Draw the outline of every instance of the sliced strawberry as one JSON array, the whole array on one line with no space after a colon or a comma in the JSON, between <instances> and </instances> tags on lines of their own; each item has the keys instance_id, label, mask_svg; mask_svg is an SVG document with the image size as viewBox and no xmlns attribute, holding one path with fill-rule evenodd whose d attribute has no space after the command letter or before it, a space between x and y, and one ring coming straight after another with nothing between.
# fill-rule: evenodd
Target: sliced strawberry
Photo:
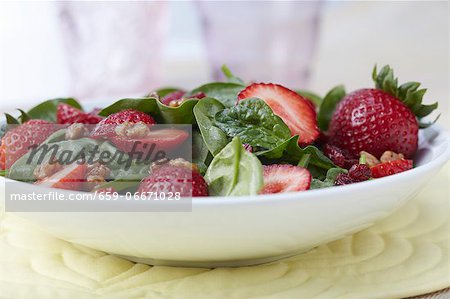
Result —
<instances>
[{"instance_id":1,"label":"sliced strawberry","mask_svg":"<svg viewBox=\"0 0 450 299\"><path fill-rule=\"evenodd\" d=\"M59 103L57 109L57 124L71 124L75 123L90 124L96 124L100 122L103 118L101 116L97 115L97 111L95 110L90 113L86 113L81 110L67 104L63 103Z\"/></svg>"},{"instance_id":2,"label":"sliced strawberry","mask_svg":"<svg viewBox=\"0 0 450 299\"><path fill-rule=\"evenodd\" d=\"M124 152L128 153L132 152L134 147L134 152L141 152L145 155L148 151L152 149L152 145L155 145L153 150L168 150L172 149L176 147L182 143L189 137L189 133L185 131L177 129L160 129L162 130L151 131L146 137L133 139L129 137L123 136L114 136L111 140L114 145L119 149Z\"/></svg>"},{"instance_id":3,"label":"sliced strawberry","mask_svg":"<svg viewBox=\"0 0 450 299\"><path fill-rule=\"evenodd\" d=\"M153 168L150 175L142 180L140 184L137 192L141 193L156 192L169 194L170 191L172 194L179 193L181 197L191 197L208 196L208 186L204 179L197 170L187 166L183 163L178 165L170 162Z\"/></svg>"},{"instance_id":4,"label":"sliced strawberry","mask_svg":"<svg viewBox=\"0 0 450 299\"><path fill-rule=\"evenodd\" d=\"M291 131L292 135L299 135L299 144L306 145L311 143L318 138L320 133L316 119L316 112L309 101L295 92L280 85L274 84L256 83L249 86L238 94L238 102L243 99L255 97L264 100L267 105L269 105L275 114L282 118Z\"/></svg>"},{"instance_id":5,"label":"sliced strawberry","mask_svg":"<svg viewBox=\"0 0 450 299\"><path fill-rule=\"evenodd\" d=\"M147 125L150 126L156 123L154 119L149 115L143 112L131 109L127 109L110 115L97 124L94 129L91 133L91 138L111 137L116 135L115 130L116 126L125 122L134 123L142 122Z\"/></svg>"},{"instance_id":6,"label":"sliced strawberry","mask_svg":"<svg viewBox=\"0 0 450 299\"><path fill-rule=\"evenodd\" d=\"M87 168L87 164L80 164L75 163L65 166L64 168L47 178L36 182L35 184L45 187L56 188L70 190L82 190L83 183L86 181L85 179Z\"/></svg>"},{"instance_id":7,"label":"sliced strawberry","mask_svg":"<svg viewBox=\"0 0 450 299\"><path fill-rule=\"evenodd\" d=\"M3 137L1 142L2 144L0 150L0 167L3 169L9 169L17 160L28 152L32 146L36 146L42 143L50 135L56 130L54 124L44 120L34 119L28 121L23 124L9 130Z\"/></svg>"},{"instance_id":8,"label":"sliced strawberry","mask_svg":"<svg viewBox=\"0 0 450 299\"><path fill-rule=\"evenodd\" d=\"M309 189L311 182L311 176L310 172L306 169L301 167L291 165L283 164L275 164L273 165L264 166L264 186L261 194L281 193L290 192L301 191Z\"/></svg>"},{"instance_id":9,"label":"sliced strawberry","mask_svg":"<svg viewBox=\"0 0 450 299\"><path fill-rule=\"evenodd\" d=\"M402 159L398 159L400 160L396 160L383 163L376 165L372 167L371 168L372 177L375 178L379 178L395 174L409 170L413 168L413 162L412 160Z\"/></svg>"}]
</instances>

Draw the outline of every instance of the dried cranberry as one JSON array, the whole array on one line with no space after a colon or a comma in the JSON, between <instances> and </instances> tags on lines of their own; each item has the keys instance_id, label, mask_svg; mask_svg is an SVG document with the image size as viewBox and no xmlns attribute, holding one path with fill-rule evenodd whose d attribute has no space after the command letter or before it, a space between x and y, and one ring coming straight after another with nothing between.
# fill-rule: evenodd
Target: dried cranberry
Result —
<instances>
[{"instance_id":1,"label":"dried cranberry","mask_svg":"<svg viewBox=\"0 0 450 299\"><path fill-rule=\"evenodd\" d=\"M369 167L365 164L355 164L350 168L348 173L351 178L356 181L359 182L368 180L371 176L371 171Z\"/></svg>"},{"instance_id":2,"label":"dried cranberry","mask_svg":"<svg viewBox=\"0 0 450 299\"><path fill-rule=\"evenodd\" d=\"M324 148L324 152L327 157L337 166L342 167L342 168L345 167L345 157L343 151L336 147L332 145L326 144Z\"/></svg>"},{"instance_id":3,"label":"dried cranberry","mask_svg":"<svg viewBox=\"0 0 450 299\"><path fill-rule=\"evenodd\" d=\"M355 183L355 182L349 175L345 173L342 173L338 175L334 183L334 185L339 186L351 184Z\"/></svg>"}]
</instances>

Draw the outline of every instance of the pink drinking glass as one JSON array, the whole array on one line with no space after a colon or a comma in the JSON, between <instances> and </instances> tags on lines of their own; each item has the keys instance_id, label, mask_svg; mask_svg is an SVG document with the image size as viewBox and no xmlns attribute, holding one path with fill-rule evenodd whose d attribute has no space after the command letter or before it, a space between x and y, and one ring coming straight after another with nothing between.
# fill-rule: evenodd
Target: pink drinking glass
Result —
<instances>
[{"instance_id":1,"label":"pink drinking glass","mask_svg":"<svg viewBox=\"0 0 450 299\"><path fill-rule=\"evenodd\" d=\"M246 81L254 80L284 84L292 88L305 87L308 81L311 63L318 34L319 20L322 3L317 1L197 1L200 12L209 60L212 70L214 79L221 79L220 66L225 63L232 71Z\"/></svg>"},{"instance_id":2,"label":"pink drinking glass","mask_svg":"<svg viewBox=\"0 0 450 299\"><path fill-rule=\"evenodd\" d=\"M60 2L58 7L62 24L62 32L71 74L72 94L78 97L88 97L110 95L143 94L160 84L161 74L164 37L167 30L167 3L161 1L127 2Z\"/></svg>"}]
</instances>

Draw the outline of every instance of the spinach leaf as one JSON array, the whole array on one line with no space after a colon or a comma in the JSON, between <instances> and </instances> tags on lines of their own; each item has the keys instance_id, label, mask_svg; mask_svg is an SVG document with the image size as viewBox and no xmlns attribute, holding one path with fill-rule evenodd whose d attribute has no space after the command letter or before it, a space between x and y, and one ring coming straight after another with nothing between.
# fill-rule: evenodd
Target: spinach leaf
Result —
<instances>
[{"instance_id":1,"label":"spinach leaf","mask_svg":"<svg viewBox=\"0 0 450 299\"><path fill-rule=\"evenodd\" d=\"M322 102L323 99L318 95L310 91L306 90L296 90L296 93L308 99L313 102L316 106L320 106Z\"/></svg>"},{"instance_id":2,"label":"spinach leaf","mask_svg":"<svg viewBox=\"0 0 450 299\"><path fill-rule=\"evenodd\" d=\"M249 144L253 147L272 149L291 137L291 132L287 126L279 116L275 115L271 109L263 100L255 98L250 98L239 102L236 106L222 110L215 114L215 124L230 137L239 136L243 143Z\"/></svg>"},{"instance_id":3,"label":"spinach leaf","mask_svg":"<svg viewBox=\"0 0 450 299\"><path fill-rule=\"evenodd\" d=\"M65 136L67 129L61 129L53 133L48 137L47 138L43 143L45 143L47 144L61 141L65 140Z\"/></svg>"},{"instance_id":4,"label":"spinach leaf","mask_svg":"<svg viewBox=\"0 0 450 299\"><path fill-rule=\"evenodd\" d=\"M182 88L172 87L165 87L158 89L154 91L159 97L160 98L162 98L167 95L173 92L177 91L182 90ZM151 95L152 93L148 94Z\"/></svg>"},{"instance_id":5,"label":"spinach leaf","mask_svg":"<svg viewBox=\"0 0 450 299\"><path fill-rule=\"evenodd\" d=\"M209 151L208 147L204 141L202 136L200 132L196 130L192 132L192 162L196 164L201 174L204 175L208 166L210 163L213 157Z\"/></svg>"},{"instance_id":6,"label":"spinach leaf","mask_svg":"<svg viewBox=\"0 0 450 299\"><path fill-rule=\"evenodd\" d=\"M245 85L244 81L238 77L235 76L226 65L222 65L221 69L226 78L227 78L228 82L233 83L242 84L240 85Z\"/></svg>"},{"instance_id":7,"label":"spinach leaf","mask_svg":"<svg viewBox=\"0 0 450 299\"><path fill-rule=\"evenodd\" d=\"M328 158L317 148L311 145L306 146L305 148L301 148L298 144L298 140L299 136L297 135L285 141L274 148L269 150L262 151L255 153L258 156L263 157L267 159L272 162L287 162L297 164L303 156L303 155L308 154L310 155L309 165L313 165L327 170L331 168L335 167L332 161Z\"/></svg>"},{"instance_id":8,"label":"spinach leaf","mask_svg":"<svg viewBox=\"0 0 450 299\"><path fill-rule=\"evenodd\" d=\"M119 100L109 106L102 109L98 114L105 117L123 110L130 109L134 109L149 114L156 114L158 110L157 103L157 99L144 97L145 98L127 98Z\"/></svg>"},{"instance_id":9,"label":"spinach leaf","mask_svg":"<svg viewBox=\"0 0 450 299\"><path fill-rule=\"evenodd\" d=\"M195 124L195 118L193 113L193 109L199 100L197 99L185 99L179 106L175 107L166 106L159 101L155 101L157 102L159 116L163 123L172 124Z\"/></svg>"},{"instance_id":10,"label":"spinach leaf","mask_svg":"<svg viewBox=\"0 0 450 299\"><path fill-rule=\"evenodd\" d=\"M318 189L330 187L334 186L334 183L338 175L342 173L347 173L347 170L340 168L332 168L327 171L326 177L323 181L313 178L311 184L310 189Z\"/></svg>"},{"instance_id":11,"label":"spinach leaf","mask_svg":"<svg viewBox=\"0 0 450 299\"><path fill-rule=\"evenodd\" d=\"M0 170L0 176L5 177L8 175L8 170L6 169L2 170Z\"/></svg>"},{"instance_id":12,"label":"spinach leaf","mask_svg":"<svg viewBox=\"0 0 450 299\"><path fill-rule=\"evenodd\" d=\"M184 96L188 97L200 92L206 93L207 97L214 98L221 102L224 106L229 107L234 106L237 100L237 96L245 87L244 85L239 83L223 82L212 82L214 83L209 83L196 88L189 93Z\"/></svg>"},{"instance_id":13,"label":"spinach leaf","mask_svg":"<svg viewBox=\"0 0 450 299\"><path fill-rule=\"evenodd\" d=\"M46 151L44 147L39 151L35 152L33 156L31 156L32 150L17 160L11 167L8 176L9 178L21 181L34 181L35 179L33 172L38 164L48 162L55 152L56 157L60 157L61 153L64 152L70 153L72 159L81 153L90 151L100 144L100 142L89 138L81 138L83 139L55 142L50 144L45 143L48 147ZM39 161L41 157L42 152L42 161Z\"/></svg>"},{"instance_id":14,"label":"spinach leaf","mask_svg":"<svg viewBox=\"0 0 450 299\"><path fill-rule=\"evenodd\" d=\"M258 158L244 149L240 141L239 137L236 137L215 156L206 172L205 179L209 187L209 193L213 196L257 195L263 186L263 182L262 165Z\"/></svg>"},{"instance_id":15,"label":"spinach leaf","mask_svg":"<svg viewBox=\"0 0 450 299\"><path fill-rule=\"evenodd\" d=\"M319 128L323 131L327 131L329 123L338 104L342 100L346 94L344 87L341 85L335 87L327 93L322 102L320 106L319 112L317 117L318 123Z\"/></svg>"},{"instance_id":16,"label":"spinach leaf","mask_svg":"<svg viewBox=\"0 0 450 299\"><path fill-rule=\"evenodd\" d=\"M57 107L59 103L65 103L78 109L82 110L81 106L75 99L71 98L59 98L55 99L48 100L34 107L27 112L28 116L32 119L41 119L53 122L56 122L56 115Z\"/></svg>"},{"instance_id":17,"label":"spinach leaf","mask_svg":"<svg viewBox=\"0 0 450 299\"><path fill-rule=\"evenodd\" d=\"M225 108L223 104L217 100L212 98L205 98L200 100L194 108L193 112L202 136L205 143L212 155L214 156L228 143L228 139L226 134L219 128L214 125L214 115Z\"/></svg>"}]
</instances>

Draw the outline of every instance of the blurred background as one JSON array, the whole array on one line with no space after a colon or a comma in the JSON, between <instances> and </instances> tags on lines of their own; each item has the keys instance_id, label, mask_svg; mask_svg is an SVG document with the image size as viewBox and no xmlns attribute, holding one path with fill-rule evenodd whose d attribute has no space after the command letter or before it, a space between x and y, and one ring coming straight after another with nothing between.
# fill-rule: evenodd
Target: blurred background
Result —
<instances>
[{"instance_id":1,"label":"blurred background","mask_svg":"<svg viewBox=\"0 0 450 299\"><path fill-rule=\"evenodd\" d=\"M235 74L247 81L270 81L284 84L293 89L306 88L323 95L333 86L344 83L348 91L372 85L370 74L374 63L392 65L401 81L418 81L428 88L426 102L440 101L441 122L450 125L449 106L449 2L411 1L336 2L328 1L240 1L232 2L210 1L151 1L145 2L0 2L0 113L17 108L31 106L35 102L54 97L75 96L83 101L139 95L161 86L180 86L189 89L207 81L221 79L218 70L221 64L227 64Z\"/></svg>"}]
</instances>

